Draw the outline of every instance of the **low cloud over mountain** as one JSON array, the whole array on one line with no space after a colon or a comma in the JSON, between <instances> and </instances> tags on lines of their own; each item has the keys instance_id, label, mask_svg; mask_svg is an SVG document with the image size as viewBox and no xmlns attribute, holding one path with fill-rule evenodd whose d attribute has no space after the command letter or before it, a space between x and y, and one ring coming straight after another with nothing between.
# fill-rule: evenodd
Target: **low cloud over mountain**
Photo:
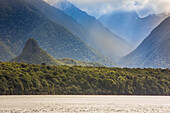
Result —
<instances>
[{"instance_id":1,"label":"low cloud over mountain","mask_svg":"<svg viewBox=\"0 0 170 113\"><path fill-rule=\"evenodd\" d=\"M122 10L137 11L140 16L142 17L146 16L150 14L168 13L170 12L170 1L168 0L134 0L67 0L73 3L75 5L82 10L83 10L96 17L100 17L101 15L109 13L114 11L115 10ZM56 2L60 0L44 0L51 4L52 4Z\"/></svg>"}]
</instances>

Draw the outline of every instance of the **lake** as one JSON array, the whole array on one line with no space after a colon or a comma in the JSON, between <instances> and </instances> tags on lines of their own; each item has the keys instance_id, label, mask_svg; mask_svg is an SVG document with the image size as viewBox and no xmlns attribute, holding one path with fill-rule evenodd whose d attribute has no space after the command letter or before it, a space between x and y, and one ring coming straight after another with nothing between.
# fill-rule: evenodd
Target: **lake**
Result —
<instances>
[{"instance_id":1,"label":"lake","mask_svg":"<svg viewBox=\"0 0 170 113\"><path fill-rule=\"evenodd\" d=\"M53 96L41 95L43 96L38 95L36 96L0 96L0 113L126 113L156 113L170 113L170 96L85 96L61 95Z\"/></svg>"}]
</instances>

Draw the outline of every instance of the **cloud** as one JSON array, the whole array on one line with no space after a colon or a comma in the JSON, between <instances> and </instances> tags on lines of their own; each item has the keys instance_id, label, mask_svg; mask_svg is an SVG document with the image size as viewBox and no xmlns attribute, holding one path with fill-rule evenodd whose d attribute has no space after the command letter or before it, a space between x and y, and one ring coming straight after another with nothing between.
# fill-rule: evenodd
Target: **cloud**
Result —
<instances>
[{"instance_id":1,"label":"cloud","mask_svg":"<svg viewBox=\"0 0 170 113\"><path fill-rule=\"evenodd\" d=\"M170 0L67 0L69 1L75 5L82 10L86 11L88 13L93 16L98 17L102 16L104 14L110 13L114 11L120 10L129 11L136 11L141 17L146 16L150 14L168 13L170 13ZM52 4L58 1L59 0L44 0L46 1L51 4Z\"/></svg>"},{"instance_id":2,"label":"cloud","mask_svg":"<svg viewBox=\"0 0 170 113\"><path fill-rule=\"evenodd\" d=\"M155 0L157 1L153 0L143 0L141 3L140 0L136 0L135 10L141 15L145 15L143 16L150 14L155 14L166 13L170 13L170 0Z\"/></svg>"}]
</instances>

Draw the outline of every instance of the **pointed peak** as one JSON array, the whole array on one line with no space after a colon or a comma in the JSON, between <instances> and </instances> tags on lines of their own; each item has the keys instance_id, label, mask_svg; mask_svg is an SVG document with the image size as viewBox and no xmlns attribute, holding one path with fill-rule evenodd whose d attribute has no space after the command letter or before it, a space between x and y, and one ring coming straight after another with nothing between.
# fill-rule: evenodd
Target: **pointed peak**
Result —
<instances>
[{"instance_id":1,"label":"pointed peak","mask_svg":"<svg viewBox=\"0 0 170 113\"><path fill-rule=\"evenodd\" d=\"M26 43L23 51L27 51L34 52L38 51L40 48L38 44L35 39L31 38L29 39L28 39Z\"/></svg>"},{"instance_id":2,"label":"pointed peak","mask_svg":"<svg viewBox=\"0 0 170 113\"><path fill-rule=\"evenodd\" d=\"M38 46L38 44L35 39L31 38L27 40L26 44L33 45L34 46Z\"/></svg>"},{"instance_id":3,"label":"pointed peak","mask_svg":"<svg viewBox=\"0 0 170 113\"><path fill-rule=\"evenodd\" d=\"M30 38L26 41L28 42L32 42L36 43L36 40L34 38Z\"/></svg>"}]
</instances>

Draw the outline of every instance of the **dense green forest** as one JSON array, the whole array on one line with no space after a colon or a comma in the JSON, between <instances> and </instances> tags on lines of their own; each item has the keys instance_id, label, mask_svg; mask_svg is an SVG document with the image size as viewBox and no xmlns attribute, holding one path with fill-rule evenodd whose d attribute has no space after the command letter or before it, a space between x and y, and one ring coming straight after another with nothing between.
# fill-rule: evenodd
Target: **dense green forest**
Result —
<instances>
[{"instance_id":1,"label":"dense green forest","mask_svg":"<svg viewBox=\"0 0 170 113\"><path fill-rule=\"evenodd\" d=\"M96 94L103 95L123 94L134 95L170 95L170 69L142 69L136 68L138 69L119 68L97 67L90 67L72 66L74 67L66 66L48 66L44 64L42 65L33 65L29 64L19 63L0 62L0 94L45 94L70 95L74 94L79 95L89 94L98 95Z\"/></svg>"}]
</instances>

